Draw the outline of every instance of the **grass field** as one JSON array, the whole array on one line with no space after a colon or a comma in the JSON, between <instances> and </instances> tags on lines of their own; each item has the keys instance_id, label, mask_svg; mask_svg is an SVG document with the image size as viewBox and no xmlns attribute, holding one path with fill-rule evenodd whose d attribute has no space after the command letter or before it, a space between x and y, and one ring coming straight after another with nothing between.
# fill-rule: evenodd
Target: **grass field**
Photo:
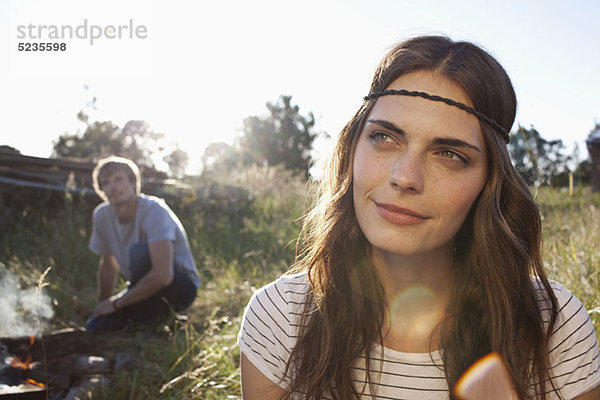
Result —
<instances>
[{"instance_id":1,"label":"grass field","mask_svg":"<svg viewBox=\"0 0 600 400\"><path fill-rule=\"evenodd\" d=\"M185 314L188 319L176 318L156 330L114 336L112 352L127 351L134 356L132 367L114 376L110 387L95 394L96 399L241 399L238 370L239 350L235 342L243 309L254 289L270 281L288 267L294 256L294 241L300 229L300 218L308 201L306 183L288 173L274 168L256 168L196 183L200 190L166 198L186 227L203 281L198 300ZM98 259L87 248L90 232L90 209L67 198L64 209L50 212L41 205L32 205L4 223L0 239L0 277L9 273L18 277L23 289L38 286L43 273L50 267L43 281L55 313L45 330L82 325L94 307L97 297L95 277ZM550 277L562 283L580 298L590 312L597 329L600 333L600 250L600 195L592 195L588 188L579 188L571 198L565 191L543 188L534 192L544 220L544 262Z\"/></svg>"}]
</instances>

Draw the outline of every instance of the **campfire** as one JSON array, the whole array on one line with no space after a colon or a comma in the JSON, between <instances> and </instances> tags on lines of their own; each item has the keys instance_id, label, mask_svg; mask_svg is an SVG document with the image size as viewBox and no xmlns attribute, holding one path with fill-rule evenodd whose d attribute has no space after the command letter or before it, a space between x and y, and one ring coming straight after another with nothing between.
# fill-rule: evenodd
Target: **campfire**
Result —
<instances>
[{"instance_id":1,"label":"campfire","mask_svg":"<svg viewBox=\"0 0 600 400\"><path fill-rule=\"evenodd\" d=\"M128 355L117 355L111 359L99 356L106 347L105 340L80 329L67 329L49 333L39 337L0 338L0 400L17 399L72 400L90 398L89 393L93 387L107 382L110 374L124 366L129 360Z\"/></svg>"},{"instance_id":2,"label":"campfire","mask_svg":"<svg viewBox=\"0 0 600 400\"><path fill-rule=\"evenodd\" d=\"M21 385L23 383L27 385L31 385L42 388L48 387L45 383L39 382L29 376L32 371L36 371L39 363L33 363L31 354L28 354L27 358L23 361L19 356L9 356L4 359L6 365L2 370L3 372L0 376L0 382L6 385L15 384ZM32 335L29 339L30 346L33 346L36 337Z\"/></svg>"}]
</instances>

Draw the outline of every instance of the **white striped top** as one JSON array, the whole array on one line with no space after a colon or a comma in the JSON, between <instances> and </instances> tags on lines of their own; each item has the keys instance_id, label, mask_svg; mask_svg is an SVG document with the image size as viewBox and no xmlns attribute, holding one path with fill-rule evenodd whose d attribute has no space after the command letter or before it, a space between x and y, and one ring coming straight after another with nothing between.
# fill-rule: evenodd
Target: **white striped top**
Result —
<instances>
[{"instance_id":1,"label":"white striped top","mask_svg":"<svg viewBox=\"0 0 600 400\"><path fill-rule=\"evenodd\" d=\"M238 339L241 350L252 364L271 381L285 389L290 378L282 379L286 363L296 342L307 295L311 290L305 273L283 276L254 293L245 311ZM551 285L557 297L560 311L550 343L550 363L555 384L565 399L572 399L600 385L600 363L595 332L586 310L578 299L558 283L551 281ZM381 346L376 345L372 351L373 369L380 372L372 375L375 385L376 399L386 400L415 399L424 400L449 398L449 391L443 372L440 352L424 353L405 353L384 347L382 356ZM365 381L364 357L355 362L353 379L360 393ZM550 393L548 399L557 399L556 393ZM364 393L370 393L367 385ZM303 398L300 394L292 398ZM547 309L544 302L542 310ZM364 395L364 399L372 398Z\"/></svg>"}]
</instances>

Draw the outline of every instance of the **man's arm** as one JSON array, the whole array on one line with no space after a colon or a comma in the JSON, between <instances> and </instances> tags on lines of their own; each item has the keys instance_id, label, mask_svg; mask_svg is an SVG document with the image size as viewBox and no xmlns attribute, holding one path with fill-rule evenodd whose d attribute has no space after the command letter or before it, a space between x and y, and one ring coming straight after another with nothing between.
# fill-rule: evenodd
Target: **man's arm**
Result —
<instances>
[{"instance_id":1,"label":"man's arm","mask_svg":"<svg viewBox=\"0 0 600 400\"><path fill-rule=\"evenodd\" d=\"M110 297L112 293L119 271L119 266L116 260L113 255L109 254L101 257L98 274L99 298L100 301L104 300Z\"/></svg>"},{"instance_id":2,"label":"man's arm","mask_svg":"<svg viewBox=\"0 0 600 400\"><path fill-rule=\"evenodd\" d=\"M119 271L119 266L116 260L112 254L102 256L100 261L98 273L99 301L93 313L94 316L109 314L115 311L113 306L109 299L112 293Z\"/></svg>"},{"instance_id":3,"label":"man's arm","mask_svg":"<svg viewBox=\"0 0 600 400\"><path fill-rule=\"evenodd\" d=\"M171 241L167 239L149 243L149 249L151 264L151 270L145 275L129 290L121 297L117 299L117 307L120 308L143 300L153 295L172 282L174 273L173 268L173 245Z\"/></svg>"}]
</instances>

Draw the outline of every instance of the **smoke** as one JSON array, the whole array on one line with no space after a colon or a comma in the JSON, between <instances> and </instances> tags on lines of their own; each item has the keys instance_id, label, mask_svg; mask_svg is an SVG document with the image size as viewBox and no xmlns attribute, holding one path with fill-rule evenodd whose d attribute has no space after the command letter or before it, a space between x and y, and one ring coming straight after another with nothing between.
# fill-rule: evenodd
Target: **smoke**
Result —
<instances>
[{"instance_id":1,"label":"smoke","mask_svg":"<svg viewBox=\"0 0 600 400\"><path fill-rule=\"evenodd\" d=\"M44 329L48 322L54 316L54 311L51 306L52 300L46 293L41 284L37 287L25 288L21 288L18 278L6 271L0 271L0 337L29 336L39 333Z\"/></svg>"}]
</instances>

